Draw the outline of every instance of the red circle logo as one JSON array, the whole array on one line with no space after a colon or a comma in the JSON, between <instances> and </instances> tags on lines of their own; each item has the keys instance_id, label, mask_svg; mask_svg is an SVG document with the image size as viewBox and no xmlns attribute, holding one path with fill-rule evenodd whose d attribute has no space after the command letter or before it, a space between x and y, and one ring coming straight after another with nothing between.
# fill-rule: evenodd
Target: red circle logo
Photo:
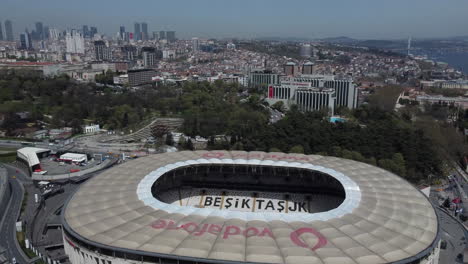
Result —
<instances>
[{"instance_id":1,"label":"red circle logo","mask_svg":"<svg viewBox=\"0 0 468 264\"><path fill-rule=\"evenodd\" d=\"M327 240L321 233L316 230L312 228L301 228L292 232L290 236L291 241L295 244L301 247L308 248L313 251L326 245L327 244ZM309 246L300 236L307 233L311 234L317 237L318 239L317 243L312 247L309 247Z\"/></svg>"}]
</instances>

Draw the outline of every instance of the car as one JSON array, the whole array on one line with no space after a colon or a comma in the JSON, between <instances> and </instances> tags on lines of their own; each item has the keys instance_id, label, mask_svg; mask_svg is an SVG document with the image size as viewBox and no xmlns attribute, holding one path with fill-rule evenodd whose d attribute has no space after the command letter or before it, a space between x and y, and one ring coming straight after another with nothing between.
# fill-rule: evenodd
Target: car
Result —
<instances>
[{"instance_id":1,"label":"car","mask_svg":"<svg viewBox=\"0 0 468 264\"><path fill-rule=\"evenodd\" d=\"M16 258L14 256L12 259L12 264L17 264Z\"/></svg>"}]
</instances>

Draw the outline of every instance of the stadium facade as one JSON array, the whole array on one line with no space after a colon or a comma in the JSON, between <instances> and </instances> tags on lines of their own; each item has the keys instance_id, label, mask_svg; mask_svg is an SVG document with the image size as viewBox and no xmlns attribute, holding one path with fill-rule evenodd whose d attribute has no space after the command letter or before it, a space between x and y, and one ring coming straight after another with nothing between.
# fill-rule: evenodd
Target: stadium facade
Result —
<instances>
[{"instance_id":1,"label":"stadium facade","mask_svg":"<svg viewBox=\"0 0 468 264\"><path fill-rule=\"evenodd\" d=\"M119 165L89 180L71 197L63 211L63 234L65 250L73 264L84 263L110 264L133 263L325 263L360 263L365 264L388 263L409 263L438 264L440 243L439 226L435 210L424 195L403 179L389 172L367 164L339 158L313 155L231 151L183 151L149 156Z\"/></svg>"}]
</instances>

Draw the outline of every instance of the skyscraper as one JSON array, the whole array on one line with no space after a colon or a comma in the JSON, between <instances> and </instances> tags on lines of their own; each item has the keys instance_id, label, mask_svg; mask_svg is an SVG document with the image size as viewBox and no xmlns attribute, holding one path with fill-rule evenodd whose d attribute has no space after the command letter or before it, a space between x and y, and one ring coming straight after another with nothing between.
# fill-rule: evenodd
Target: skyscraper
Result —
<instances>
[{"instance_id":1,"label":"skyscraper","mask_svg":"<svg viewBox=\"0 0 468 264\"><path fill-rule=\"evenodd\" d=\"M0 20L0 41L4 40L3 32L2 27L2 23Z\"/></svg>"},{"instance_id":2,"label":"skyscraper","mask_svg":"<svg viewBox=\"0 0 468 264\"><path fill-rule=\"evenodd\" d=\"M175 42L176 38L175 35L175 31L168 31L167 30L166 35L168 42Z\"/></svg>"},{"instance_id":3,"label":"skyscraper","mask_svg":"<svg viewBox=\"0 0 468 264\"><path fill-rule=\"evenodd\" d=\"M199 49L199 39L195 37L193 38L192 39L192 48L194 52L197 52Z\"/></svg>"},{"instance_id":4,"label":"skyscraper","mask_svg":"<svg viewBox=\"0 0 468 264\"><path fill-rule=\"evenodd\" d=\"M142 30L141 35L141 39L144 40L148 40L148 26L146 22L143 22L141 25Z\"/></svg>"},{"instance_id":5,"label":"skyscraper","mask_svg":"<svg viewBox=\"0 0 468 264\"><path fill-rule=\"evenodd\" d=\"M10 20L6 20L5 23L6 39L8 41L14 41L13 30L13 26L11 21Z\"/></svg>"},{"instance_id":6,"label":"skyscraper","mask_svg":"<svg viewBox=\"0 0 468 264\"><path fill-rule=\"evenodd\" d=\"M87 38L91 36L90 35L89 29L87 25L83 25L82 27L82 31L83 37Z\"/></svg>"},{"instance_id":7,"label":"skyscraper","mask_svg":"<svg viewBox=\"0 0 468 264\"><path fill-rule=\"evenodd\" d=\"M20 49L24 49L25 50L29 49L33 49L31 37L28 31L26 31L20 34Z\"/></svg>"},{"instance_id":8,"label":"skyscraper","mask_svg":"<svg viewBox=\"0 0 468 264\"><path fill-rule=\"evenodd\" d=\"M89 37L93 38L98 32L97 27L90 27Z\"/></svg>"},{"instance_id":9,"label":"skyscraper","mask_svg":"<svg viewBox=\"0 0 468 264\"><path fill-rule=\"evenodd\" d=\"M44 35L43 24L42 22L36 22L35 25L36 31L35 29L35 34L34 38L37 40L42 40L44 39Z\"/></svg>"},{"instance_id":10,"label":"skyscraper","mask_svg":"<svg viewBox=\"0 0 468 264\"><path fill-rule=\"evenodd\" d=\"M159 38L160 40L165 39L166 39L166 32L164 31L160 31L159 34Z\"/></svg>"},{"instance_id":11,"label":"skyscraper","mask_svg":"<svg viewBox=\"0 0 468 264\"><path fill-rule=\"evenodd\" d=\"M126 37L125 31L125 27L124 26L120 26L120 32L119 30L120 37L123 41Z\"/></svg>"},{"instance_id":12,"label":"skyscraper","mask_svg":"<svg viewBox=\"0 0 468 264\"><path fill-rule=\"evenodd\" d=\"M43 35L44 39L49 39L50 37L49 30L49 26L44 26L43 31Z\"/></svg>"},{"instance_id":13,"label":"skyscraper","mask_svg":"<svg viewBox=\"0 0 468 264\"><path fill-rule=\"evenodd\" d=\"M137 40L141 40L141 33L140 24L136 22L134 25L134 39Z\"/></svg>"}]
</instances>

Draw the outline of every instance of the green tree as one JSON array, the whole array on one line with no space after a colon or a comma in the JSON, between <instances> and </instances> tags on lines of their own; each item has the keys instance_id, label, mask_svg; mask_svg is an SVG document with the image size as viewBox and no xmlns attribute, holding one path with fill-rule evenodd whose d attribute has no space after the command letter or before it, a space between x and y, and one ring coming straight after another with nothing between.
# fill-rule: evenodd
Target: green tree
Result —
<instances>
[{"instance_id":1,"label":"green tree","mask_svg":"<svg viewBox=\"0 0 468 264\"><path fill-rule=\"evenodd\" d=\"M298 153L303 154L304 152L304 147L300 145L296 145L292 147L289 151L291 153Z\"/></svg>"}]
</instances>

